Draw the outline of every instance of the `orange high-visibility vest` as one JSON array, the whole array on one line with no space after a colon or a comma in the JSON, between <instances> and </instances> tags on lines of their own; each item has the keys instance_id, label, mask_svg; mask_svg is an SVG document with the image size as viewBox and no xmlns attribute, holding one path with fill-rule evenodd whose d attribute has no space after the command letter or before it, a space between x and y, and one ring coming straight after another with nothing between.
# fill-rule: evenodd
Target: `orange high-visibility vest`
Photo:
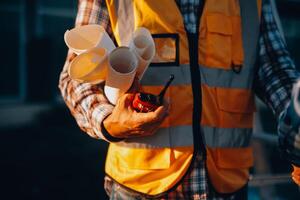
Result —
<instances>
[{"instance_id":1,"label":"orange high-visibility vest","mask_svg":"<svg viewBox=\"0 0 300 200\"><path fill-rule=\"evenodd\" d=\"M169 75L174 74L176 78L166 94L166 98L170 100L170 113L155 135L141 138L126 139L125 141L110 144L106 161L106 173L117 182L133 190L150 195L156 195L168 191L178 183L187 172L197 147L200 132L193 128L199 121L193 121L193 112L200 112L193 109L195 105L193 94L193 88L198 87L202 94L201 132L205 139L207 154L207 167L210 181L217 191L223 193L230 193L239 189L247 183L249 175L248 169L253 163L253 156L250 144L253 122L253 113L255 109L252 88L254 72L254 66L259 29L260 1L239 0L206 0L199 25L198 48L198 65L201 77L201 85L192 85L193 75L191 75L189 44L182 17L175 1L165 0L156 1L152 0L106 0L114 35L119 45L127 45L135 29L139 27L145 27L154 35L156 47L155 66L150 66L144 76L142 83L144 90L151 93L158 94Z\"/></svg>"}]
</instances>

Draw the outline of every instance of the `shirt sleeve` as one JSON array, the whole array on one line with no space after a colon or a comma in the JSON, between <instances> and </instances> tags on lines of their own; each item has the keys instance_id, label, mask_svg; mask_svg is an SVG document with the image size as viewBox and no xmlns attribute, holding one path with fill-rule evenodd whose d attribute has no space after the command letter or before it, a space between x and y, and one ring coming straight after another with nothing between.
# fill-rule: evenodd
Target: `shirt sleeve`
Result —
<instances>
[{"instance_id":1,"label":"shirt sleeve","mask_svg":"<svg viewBox=\"0 0 300 200\"><path fill-rule=\"evenodd\" d=\"M77 81L71 79L67 72L70 62L77 56L69 51L68 55L59 79L59 88L66 104L70 110L80 128L89 135L94 138L100 138L109 141L107 134L103 133L101 123L111 113L114 107L108 101L103 92L104 82L94 85L87 83L80 83ZM79 3L75 26L79 26L89 24L101 24L110 36L112 36L112 32L106 5L104 0L81 0Z\"/></svg>"},{"instance_id":2,"label":"shirt sleeve","mask_svg":"<svg viewBox=\"0 0 300 200\"><path fill-rule=\"evenodd\" d=\"M286 107L290 101L291 91L293 85L299 77L299 73L296 71L294 63L289 54L285 41L279 30L278 26L275 20L270 2L267 0L263 1L262 10L260 30L259 43L258 67L254 83L254 89L258 97L260 97L271 109L278 118L280 114Z\"/></svg>"}]
</instances>

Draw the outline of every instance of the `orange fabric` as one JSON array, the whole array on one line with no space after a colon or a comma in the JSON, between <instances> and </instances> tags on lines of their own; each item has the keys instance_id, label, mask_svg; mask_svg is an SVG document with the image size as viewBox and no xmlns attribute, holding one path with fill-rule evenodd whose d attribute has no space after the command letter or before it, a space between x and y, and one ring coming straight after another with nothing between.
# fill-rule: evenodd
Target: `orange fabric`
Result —
<instances>
[{"instance_id":1,"label":"orange fabric","mask_svg":"<svg viewBox=\"0 0 300 200\"><path fill-rule=\"evenodd\" d=\"M259 20L261 16L262 4L262 0L257 0L257 4L259 16Z\"/></svg>"},{"instance_id":2,"label":"orange fabric","mask_svg":"<svg viewBox=\"0 0 300 200\"><path fill-rule=\"evenodd\" d=\"M300 186L300 167L298 167L294 165L293 164L293 169L294 169L292 173L292 178L295 183L299 186Z\"/></svg>"},{"instance_id":3,"label":"orange fabric","mask_svg":"<svg viewBox=\"0 0 300 200\"><path fill-rule=\"evenodd\" d=\"M217 88L208 86L203 84L202 87L203 109L202 116L202 125L225 128L252 128L253 122L253 111L255 110L253 93L251 91L244 89ZM179 85L177 86L172 86L168 89L165 97L167 100L171 98L170 105L170 112L169 116L160 127L165 127L181 125L192 125L192 116L193 98L191 89L189 85ZM163 86L143 86L143 91L154 94L158 94Z\"/></svg>"},{"instance_id":4,"label":"orange fabric","mask_svg":"<svg viewBox=\"0 0 300 200\"><path fill-rule=\"evenodd\" d=\"M218 192L223 193L231 193L239 189L244 186L247 182L249 177L249 169L253 164L253 157L252 148L207 148L207 167L209 175L209 178L214 187Z\"/></svg>"},{"instance_id":5,"label":"orange fabric","mask_svg":"<svg viewBox=\"0 0 300 200\"><path fill-rule=\"evenodd\" d=\"M187 171L192 159L193 151L193 147L180 147L171 149L167 148L161 149L134 149L125 147L121 147L111 143L109 147L106 163L115 163L114 167L106 164L105 169L106 173L119 182L124 185L137 191L151 195L155 195L163 192L173 187ZM151 166L144 163L148 163L150 158L153 163L160 163L155 166ZM127 160L130 159L136 164L134 166L128 165L131 161ZM162 153L162 157L158 155ZM164 160L167 164L163 164ZM162 163L162 166L158 165Z\"/></svg>"},{"instance_id":6,"label":"orange fabric","mask_svg":"<svg viewBox=\"0 0 300 200\"><path fill-rule=\"evenodd\" d=\"M165 98L167 101L170 100L170 108L169 115L166 119L161 126L162 127L176 126L183 125L191 125L192 123L192 117L193 99L191 87L188 85L179 85L177 86L170 86L165 95ZM143 91L154 94L159 94L159 93L163 87L164 86L142 86Z\"/></svg>"},{"instance_id":7,"label":"orange fabric","mask_svg":"<svg viewBox=\"0 0 300 200\"><path fill-rule=\"evenodd\" d=\"M131 148L121 147L115 144L110 144L106 162L106 173L120 183L137 191L149 194L157 194L165 191L170 188L181 178L188 168L192 158L193 147L168 149L169 148L153 149ZM235 0L220 1L216 0L207 0L204 9L201 19L199 39L199 63L208 67L230 69L232 63L237 64L242 63L244 58L242 45L239 1ZM254 107L253 102L253 96L250 90L210 87L202 85L203 108L202 115L202 124L213 127L226 128L252 128ZM158 1L148 0L138 1L134 1L135 27L146 27L153 34L160 33L179 33L179 64L189 64L189 59L188 43L182 18L175 1L164 0ZM216 190L225 193L233 192L242 187L248 180L248 169L252 164L252 154L250 148L230 149L220 148L208 149L208 157L207 164L210 178ZM162 127L181 125L192 125L193 97L190 84L177 86L172 85L167 92L166 99L170 98L170 116L163 122ZM113 0L106 0L113 28L116 27L117 22ZM151 93L158 94L163 86L144 86L144 91ZM114 29L116 40L120 40L119 33Z\"/></svg>"},{"instance_id":8,"label":"orange fabric","mask_svg":"<svg viewBox=\"0 0 300 200\"><path fill-rule=\"evenodd\" d=\"M209 67L227 69L231 69L232 64L238 65L242 64L244 59L242 42L241 21L240 13L239 2L235 0L221 1L215 0L211 0L206 2L201 20L200 32L199 39L199 59L200 63L204 65Z\"/></svg>"},{"instance_id":9,"label":"orange fabric","mask_svg":"<svg viewBox=\"0 0 300 200\"><path fill-rule=\"evenodd\" d=\"M231 45L232 31L232 23L230 17L229 17L222 14L216 13L214 14L208 14L206 17L207 21L207 29L206 38L207 46L205 60L205 65L208 66L214 67L216 66L229 69L231 65L232 49Z\"/></svg>"},{"instance_id":10,"label":"orange fabric","mask_svg":"<svg viewBox=\"0 0 300 200\"><path fill-rule=\"evenodd\" d=\"M210 87L206 85L202 85L202 98L203 102L202 117L202 124L215 127L226 128L252 128L253 124L253 118L254 104L253 95L251 91L244 89L238 89L220 88Z\"/></svg>"},{"instance_id":11,"label":"orange fabric","mask_svg":"<svg viewBox=\"0 0 300 200\"><path fill-rule=\"evenodd\" d=\"M231 42L232 50L232 64L237 65L242 65L244 60L243 44L242 39L241 21L241 17L239 16L232 16L231 19L233 30L232 38Z\"/></svg>"},{"instance_id":12,"label":"orange fabric","mask_svg":"<svg viewBox=\"0 0 300 200\"><path fill-rule=\"evenodd\" d=\"M157 1L149 0L139 1L141 0L137 0L133 2L135 3L135 7L134 11L136 16L135 26L138 27L143 26L148 28L152 34L159 33L180 33L179 42L179 49L180 55L179 53L180 58L179 59L181 64L185 64L189 63L188 44L185 29L183 25L183 20L180 12L175 2L168 0L160 0L158 4ZM172 16L168 13L170 12L166 12L166 8L172 12Z\"/></svg>"}]
</instances>

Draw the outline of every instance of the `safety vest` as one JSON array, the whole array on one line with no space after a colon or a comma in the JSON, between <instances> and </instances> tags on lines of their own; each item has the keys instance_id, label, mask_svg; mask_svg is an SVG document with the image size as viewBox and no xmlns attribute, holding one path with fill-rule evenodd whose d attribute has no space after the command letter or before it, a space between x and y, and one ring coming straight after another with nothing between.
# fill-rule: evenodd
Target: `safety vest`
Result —
<instances>
[{"instance_id":1,"label":"safety vest","mask_svg":"<svg viewBox=\"0 0 300 200\"><path fill-rule=\"evenodd\" d=\"M128 139L124 141L109 144L105 170L109 176L122 185L135 191L150 195L157 195L168 191L176 186L187 172L195 154L204 143L207 155L206 162L210 181L217 191L223 193L230 193L239 189L247 183L249 176L248 168L253 165L253 157L250 145L253 123L253 113L255 109L253 93L251 89L253 83L254 67L259 30L259 20L261 1L239 0L206 0L200 21L198 38L194 41L198 42L198 48L192 50L193 45L189 42L181 14L175 1L165 0L106 0L114 35L119 46L127 45L136 27L146 27L153 35L156 47L155 65L148 68L142 80L143 90L155 94L159 93L170 74L175 74L175 79L165 96L170 102L170 112L158 131L152 136ZM197 113L201 113L201 120L197 117Z\"/></svg>"}]
</instances>

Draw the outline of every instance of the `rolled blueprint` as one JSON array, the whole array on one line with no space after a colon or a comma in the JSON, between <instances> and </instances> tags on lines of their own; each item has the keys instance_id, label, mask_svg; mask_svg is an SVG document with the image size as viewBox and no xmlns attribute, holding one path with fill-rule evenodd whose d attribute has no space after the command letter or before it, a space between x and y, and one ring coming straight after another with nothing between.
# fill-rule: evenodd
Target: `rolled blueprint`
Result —
<instances>
[{"instance_id":1,"label":"rolled blueprint","mask_svg":"<svg viewBox=\"0 0 300 200\"><path fill-rule=\"evenodd\" d=\"M125 93L131 86L134 80L135 74L136 76L137 64L138 62L136 57L128 47L119 47L112 51L108 57L108 72L105 85L104 88L104 92L106 96L111 103L115 105L119 97Z\"/></svg>"},{"instance_id":2,"label":"rolled blueprint","mask_svg":"<svg viewBox=\"0 0 300 200\"><path fill-rule=\"evenodd\" d=\"M70 64L68 71L69 74L72 79L82 82L99 83L99 82L104 81L107 75L108 56L108 52L103 48L93 48L81 54L74 58L74 59Z\"/></svg>"},{"instance_id":3,"label":"rolled blueprint","mask_svg":"<svg viewBox=\"0 0 300 200\"><path fill-rule=\"evenodd\" d=\"M148 29L141 27L134 32L133 37L129 44L129 48L133 51L136 56L138 60L138 64L137 71L136 75L139 80L141 80L145 72L150 64L152 60L155 55L155 44L151 34Z\"/></svg>"},{"instance_id":4,"label":"rolled blueprint","mask_svg":"<svg viewBox=\"0 0 300 200\"><path fill-rule=\"evenodd\" d=\"M101 48L105 48L109 54L113 49L115 49L116 48L113 42L102 26L94 24L89 24L91 25L87 25L76 27L70 30L67 30L64 35L64 39L66 44L72 51L78 55L92 48L98 47Z\"/></svg>"}]
</instances>

